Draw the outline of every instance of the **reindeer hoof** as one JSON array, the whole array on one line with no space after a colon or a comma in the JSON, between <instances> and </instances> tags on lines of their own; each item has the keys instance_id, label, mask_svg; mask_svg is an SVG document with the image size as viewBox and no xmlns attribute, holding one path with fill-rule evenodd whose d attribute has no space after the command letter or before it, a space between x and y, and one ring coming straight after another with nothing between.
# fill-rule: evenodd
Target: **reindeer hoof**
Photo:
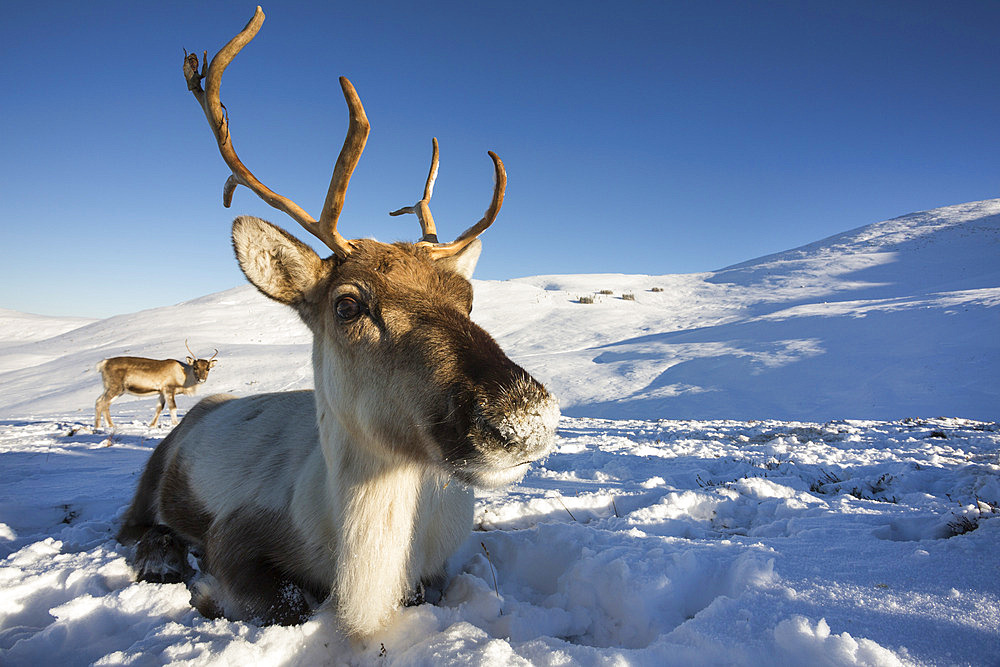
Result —
<instances>
[{"instance_id":1,"label":"reindeer hoof","mask_svg":"<svg viewBox=\"0 0 1000 667\"><path fill-rule=\"evenodd\" d=\"M137 573L137 580L153 583L181 583L187 580L193 575L194 571L187 562L187 547L169 527L158 525L147 530L136 546L135 557L135 566Z\"/></svg>"}]
</instances>

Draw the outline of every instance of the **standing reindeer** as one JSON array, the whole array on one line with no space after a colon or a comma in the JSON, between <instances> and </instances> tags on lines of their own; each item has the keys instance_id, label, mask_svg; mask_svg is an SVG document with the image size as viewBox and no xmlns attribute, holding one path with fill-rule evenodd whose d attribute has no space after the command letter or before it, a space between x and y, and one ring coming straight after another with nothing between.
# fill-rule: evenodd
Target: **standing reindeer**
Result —
<instances>
[{"instance_id":1,"label":"standing reindeer","mask_svg":"<svg viewBox=\"0 0 1000 667\"><path fill-rule=\"evenodd\" d=\"M477 236L494 222L501 206L507 177L501 160L491 152L496 178L492 201L483 218L451 243L436 243L428 202L437 169L436 149L423 200L408 208L417 214L424 232L421 242L384 244L370 239L347 240L336 230L348 183L366 142L370 126L357 93L346 77L340 80L351 118L319 221L258 181L235 154L219 92L222 72L259 29L265 17L259 6L252 20L199 72L197 55L186 55L184 70L188 86L202 106L231 174L223 193L226 207L240 184L289 215L334 252L325 260L281 228L254 217L237 217L231 237L239 264L248 280L265 295L294 309L313 333L314 390L239 397L219 395L201 400L151 455L117 538L124 543L138 542L134 562L139 580L182 581L187 547L198 547L207 573L192 601L203 614L292 625L307 618L314 600L326 600L348 637L361 640L380 630L401 603L431 585L443 584L445 560L470 534L474 502L471 487L498 488L521 479L530 464L552 450L559 413L557 402L540 383L509 359L490 336L470 320L472 289L469 280L482 246Z\"/></svg>"},{"instance_id":2,"label":"standing reindeer","mask_svg":"<svg viewBox=\"0 0 1000 667\"><path fill-rule=\"evenodd\" d=\"M189 353L185 363L173 359L159 360L128 356L107 358L96 365L102 376L104 391L95 404L95 428L100 427L102 415L110 428L114 428L109 409L111 401L126 392L141 396L159 394L159 402L149 427L155 427L165 404L169 407L172 425L177 425L175 395L179 393L193 395L198 385L206 381L210 370L216 363L217 349L210 359L197 358L184 340Z\"/></svg>"}]
</instances>

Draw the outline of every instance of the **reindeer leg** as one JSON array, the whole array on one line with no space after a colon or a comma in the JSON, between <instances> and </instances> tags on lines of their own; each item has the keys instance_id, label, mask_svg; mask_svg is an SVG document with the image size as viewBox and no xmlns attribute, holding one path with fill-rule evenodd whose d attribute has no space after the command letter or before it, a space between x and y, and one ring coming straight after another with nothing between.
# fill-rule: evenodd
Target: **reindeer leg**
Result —
<instances>
[{"instance_id":1,"label":"reindeer leg","mask_svg":"<svg viewBox=\"0 0 1000 667\"><path fill-rule=\"evenodd\" d=\"M219 617L221 610L230 610L238 620L250 620L267 625L274 624L287 626L300 624L309 619L310 606L301 588L264 561L258 558L242 558L219 567L217 562L212 562L212 574L221 590L214 594L204 590L198 591L198 596L192 600L194 605L207 618ZM226 604L223 599L231 603Z\"/></svg>"},{"instance_id":2,"label":"reindeer leg","mask_svg":"<svg viewBox=\"0 0 1000 667\"><path fill-rule=\"evenodd\" d=\"M173 426L176 426L178 422L177 417L177 410L175 400L175 395L173 391L169 391L167 394L167 402L171 417L171 422Z\"/></svg>"},{"instance_id":3,"label":"reindeer leg","mask_svg":"<svg viewBox=\"0 0 1000 667\"><path fill-rule=\"evenodd\" d=\"M162 410L164 406L165 402L165 395L164 391L160 391L159 400L153 419L149 425L151 429L156 426Z\"/></svg>"},{"instance_id":4,"label":"reindeer leg","mask_svg":"<svg viewBox=\"0 0 1000 667\"><path fill-rule=\"evenodd\" d=\"M310 605L303 589L280 569L275 562L275 553L281 551L281 546L272 543L266 527L273 527L274 522L252 511L237 510L223 521L214 524L206 538L205 564L219 587L221 595L213 600L204 590L201 598L195 601L195 606L207 616L214 610L227 609L239 619L251 619L267 624L294 625L308 620ZM313 590L314 595L321 597L326 594Z\"/></svg>"},{"instance_id":5,"label":"reindeer leg","mask_svg":"<svg viewBox=\"0 0 1000 667\"><path fill-rule=\"evenodd\" d=\"M123 516L121 528L115 538L123 545L134 544L159 523L160 499L160 492L163 476L170 458L174 440L172 432L156 447L148 460L137 485L131 504Z\"/></svg>"},{"instance_id":6,"label":"reindeer leg","mask_svg":"<svg viewBox=\"0 0 1000 667\"><path fill-rule=\"evenodd\" d=\"M95 406L95 428L100 427L102 414L109 428L114 428L115 425L111 419L109 407L112 400L121 394L121 392L115 392L108 388L97 400Z\"/></svg>"}]
</instances>

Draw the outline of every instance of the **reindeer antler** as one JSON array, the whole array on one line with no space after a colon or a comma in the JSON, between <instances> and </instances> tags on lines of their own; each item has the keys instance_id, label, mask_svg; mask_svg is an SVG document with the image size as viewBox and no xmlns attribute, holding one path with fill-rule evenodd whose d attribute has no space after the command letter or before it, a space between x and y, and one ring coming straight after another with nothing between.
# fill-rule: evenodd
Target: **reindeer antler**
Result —
<instances>
[{"instance_id":1,"label":"reindeer antler","mask_svg":"<svg viewBox=\"0 0 1000 667\"><path fill-rule=\"evenodd\" d=\"M435 136L432 140L432 159L422 199L412 206L404 207L389 213L391 217L415 212L421 225L422 235L421 242L438 243L435 224L429 206L429 201L433 193L433 186L438 174L439 158L439 151L438 142Z\"/></svg>"},{"instance_id":2,"label":"reindeer antler","mask_svg":"<svg viewBox=\"0 0 1000 667\"><path fill-rule=\"evenodd\" d=\"M185 338L185 345L188 351L192 358L197 359L199 358L190 348L188 344L188 340ZM216 348L213 355L207 360L209 361L213 360L218 354L218 350Z\"/></svg>"},{"instance_id":3,"label":"reindeer antler","mask_svg":"<svg viewBox=\"0 0 1000 667\"><path fill-rule=\"evenodd\" d=\"M435 224L429 206L429 201L432 195L434 183L438 174L439 152L437 139L434 137L432 160L422 199L412 206L404 207L389 213L393 216L415 212L421 225L422 237L418 244L428 248L432 258L438 259L456 254L473 241L494 222L502 205L506 186L506 174L504 166L499 157L492 151L487 152L495 164L495 181L492 202L481 220L464 232L451 243L438 243Z\"/></svg>"},{"instance_id":4,"label":"reindeer antler","mask_svg":"<svg viewBox=\"0 0 1000 667\"><path fill-rule=\"evenodd\" d=\"M183 69L189 88L200 104L212 129L222 156L232 173L224 185L223 204L229 208L236 185L245 185L271 206L286 213L325 244L339 257L345 257L353 250L350 242L337 231L337 224L344 202L348 184L365 146L370 126L359 97L348 79L340 76L340 82L350 113L348 133L337 160L324 206L318 222L293 201L272 191L259 181L237 156L230 137L227 112L220 100L221 79L225 70L235 57L257 34L265 17L259 5L254 15L243 30L228 42L212 59L211 64L207 64L207 50L203 56L202 72L198 71L198 58L196 54L186 54ZM202 79L206 80L204 91L201 84Z\"/></svg>"}]
</instances>

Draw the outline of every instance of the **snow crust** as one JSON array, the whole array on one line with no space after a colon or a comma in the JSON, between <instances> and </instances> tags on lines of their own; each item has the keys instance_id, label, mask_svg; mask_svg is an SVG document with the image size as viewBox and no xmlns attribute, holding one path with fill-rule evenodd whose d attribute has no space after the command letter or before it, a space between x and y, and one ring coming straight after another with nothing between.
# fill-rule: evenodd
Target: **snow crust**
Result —
<instances>
[{"instance_id":1,"label":"snow crust","mask_svg":"<svg viewBox=\"0 0 1000 667\"><path fill-rule=\"evenodd\" d=\"M169 430L146 428L155 400L121 397L110 406L119 428L95 432L89 427L100 385L95 362L117 354L183 358L185 337L197 353L219 349L219 361L202 391L246 394L311 387L310 336L291 312L244 286L174 306L96 321L50 318L0 311L0 604L0 665L482 664L487 665L992 665L1000 652L1000 431L995 415L1000 402L1000 199L918 213L854 230L814 244L707 274L550 276L476 284L475 319L492 332L507 352L559 396L563 407L556 450L512 489L479 495L473 533L449 562L449 578L439 603L402 608L387 630L368 645L349 645L326 610L299 626L284 628L202 618L192 607L186 586L137 583L114 533L149 453ZM178 397L182 415L197 398Z\"/></svg>"}]
</instances>

